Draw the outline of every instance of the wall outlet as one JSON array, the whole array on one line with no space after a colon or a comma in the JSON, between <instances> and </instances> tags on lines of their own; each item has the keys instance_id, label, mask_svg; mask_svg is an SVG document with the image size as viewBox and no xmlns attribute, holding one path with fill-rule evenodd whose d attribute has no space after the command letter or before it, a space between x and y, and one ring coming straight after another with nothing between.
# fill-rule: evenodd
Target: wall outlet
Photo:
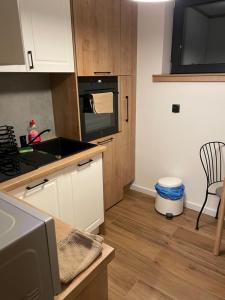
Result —
<instances>
[{"instance_id":1,"label":"wall outlet","mask_svg":"<svg viewBox=\"0 0 225 300\"><path fill-rule=\"evenodd\" d=\"M180 113L180 104L173 104L172 107L172 112L175 113Z\"/></svg>"}]
</instances>

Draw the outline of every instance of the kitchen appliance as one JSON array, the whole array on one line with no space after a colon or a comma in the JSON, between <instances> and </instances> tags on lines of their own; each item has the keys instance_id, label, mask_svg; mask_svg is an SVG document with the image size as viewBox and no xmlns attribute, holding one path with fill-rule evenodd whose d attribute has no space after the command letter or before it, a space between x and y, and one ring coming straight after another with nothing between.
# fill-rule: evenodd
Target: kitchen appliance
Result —
<instances>
[{"instance_id":1,"label":"kitchen appliance","mask_svg":"<svg viewBox=\"0 0 225 300\"><path fill-rule=\"evenodd\" d=\"M107 76L103 77L97 76L91 77L79 77L78 80L79 98L80 110L81 132L82 136L82 140L89 141L106 136L117 133L118 131L118 78L114 76Z\"/></svg>"},{"instance_id":2,"label":"kitchen appliance","mask_svg":"<svg viewBox=\"0 0 225 300\"><path fill-rule=\"evenodd\" d=\"M0 283L1 299L8 300L53 300L55 296L61 291L56 243L54 221L51 217L20 201L0 193Z\"/></svg>"}]
</instances>

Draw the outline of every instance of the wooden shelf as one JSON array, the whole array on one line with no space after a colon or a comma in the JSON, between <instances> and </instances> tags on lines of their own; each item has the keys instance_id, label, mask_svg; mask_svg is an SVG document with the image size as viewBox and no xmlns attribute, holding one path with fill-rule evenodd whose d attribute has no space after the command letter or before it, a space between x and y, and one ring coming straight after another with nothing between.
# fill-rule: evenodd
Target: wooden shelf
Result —
<instances>
[{"instance_id":1,"label":"wooden shelf","mask_svg":"<svg viewBox=\"0 0 225 300\"><path fill-rule=\"evenodd\" d=\"M152 79L154 83L155 82L225 82L225 73L222 73L218 74L169 74L153 75Z\"/></svg>"}]
</instances>

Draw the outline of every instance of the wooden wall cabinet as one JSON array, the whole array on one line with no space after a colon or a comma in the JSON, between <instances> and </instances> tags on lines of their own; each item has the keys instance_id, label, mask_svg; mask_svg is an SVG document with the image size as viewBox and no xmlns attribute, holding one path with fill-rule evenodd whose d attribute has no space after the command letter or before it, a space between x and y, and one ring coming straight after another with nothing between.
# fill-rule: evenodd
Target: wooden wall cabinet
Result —
<instances>
[{"instance_id":1,"label":"wooden wall cabinet","mask_svg":"<svg viewBox=\"0 0 225 300\"><path fill-rule=\"evenodd\" d=\"M134 1L128 0L121 0L121 64L120 75L136 75L136 67L137 47L137 5Z\"/></svg>"},{"instance_id":2,"label":"wooden wall cabinet","mask_svg":"<svg viewBox=\"0 0 225 300\"><path fill-rule=\"evenodd\" d=\"M137 4L130 0L72 0L73 10L76 55L77 67L77 74L68 75L64 74L51 75L54 113L55 117L56 131L56 135L70 138L81 139L80 125L79 102L77 82L77 76L112 75L118 75L119 79L119 133L114 135L99 139L93 142L103 144L107 149L104 155L103 165L104 185L104 193L105 211L123 199L123 188L134 181L135 173L135 137L136 93L136 65L137 43Z\"/></svg>"},{"instance_id":3,"label":"wooden wall cabinet","mask_svg":"<svg viewBox=\"0 0 225 300\"><path fill-rule=\"evenodd\" d=\"M105 210L107 210L113 206L120 201L123 197L123 184L122 167L122 163L121 140L121 134L119 133L114 135L99 139L91 142L100 145L104 145L107 150L103 154L103 174L104 196L104 200Z\"/></svg>"},{"instance_id":4,"label":"wooden wall cabinet","mask_svg":"<svg viewBox=\"0 0 225 300\"><path fill-rule=\"evenodd\" d=\"M121 4L120 0L73 0L74 24L76 53L77 61L77 70L78 76L109 75L119 75L120 71L120 4Z\"/></svg>"},{"instance_id":5,"label":"wooden wall cabinet","mask_svg":"<svg viewBox=\"0 0 225 300\"><path fill-rule=\"evenodd\" d=\"M137 3L130 0L73 0L74 22L75 42L77 62L77 70L78 76L109 75L134 75L136 72L136 59L137 37Z\"/></svg>"},{"instance_id":6,"label":"wooden wall cabinet","mask_svg":"<svg viewBox=\"0 0 225 300\"><path fill-rule=\"evenodd\" d=\"M135 138L136 116L136 76L120 76L120 98L121 104L120 102L121 112L121 133L122 137L121 139L123 162L123 170L122 174L123 180L123 186L126 186L133 182L135 177Z\"/></svg>"}]
</instances>

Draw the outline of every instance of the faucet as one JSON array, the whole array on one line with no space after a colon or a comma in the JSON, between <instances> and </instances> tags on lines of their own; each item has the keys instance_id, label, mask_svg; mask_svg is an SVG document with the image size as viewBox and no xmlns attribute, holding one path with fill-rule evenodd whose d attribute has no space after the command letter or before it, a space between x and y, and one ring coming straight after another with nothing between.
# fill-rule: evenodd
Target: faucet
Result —
<instances>
[{"instance_id":1,"label":"faucet","mask_svg":"<svg viewBox=\"0 0 225 300\"><path fill-rule=\"evenodd\" d=\"M49 129L47 129L42 131L27 144L30 145L39 137L43 134L52 131Z\"/></svg>"}]
</instances>

